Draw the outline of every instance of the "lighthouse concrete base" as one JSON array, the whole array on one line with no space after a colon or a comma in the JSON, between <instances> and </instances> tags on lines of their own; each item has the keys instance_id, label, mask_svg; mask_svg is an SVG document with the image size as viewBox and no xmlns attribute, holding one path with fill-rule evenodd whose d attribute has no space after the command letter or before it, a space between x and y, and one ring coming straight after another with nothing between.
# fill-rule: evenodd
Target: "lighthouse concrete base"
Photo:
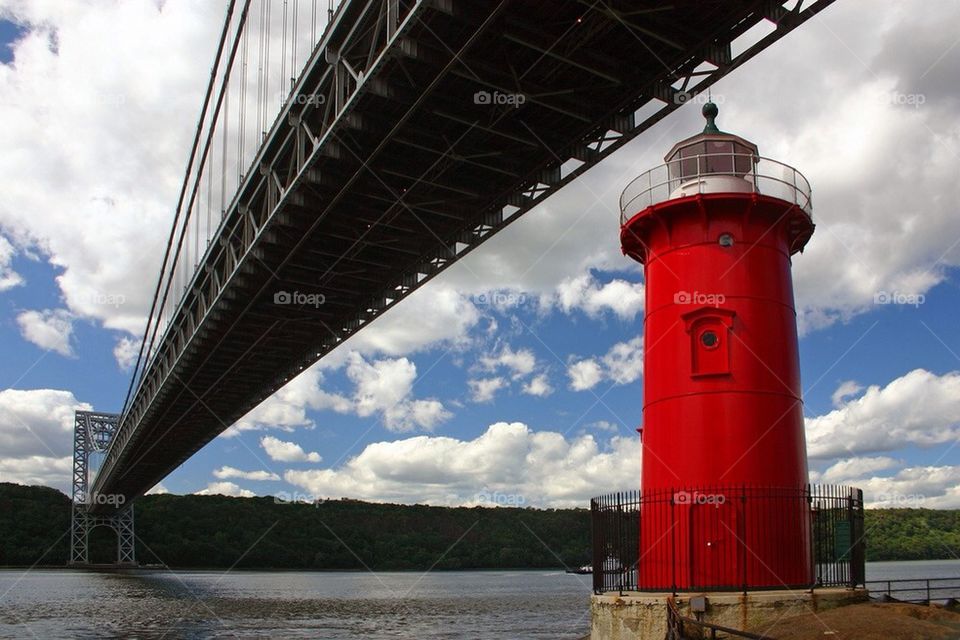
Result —
<instances>
[{"instance_id":1,"label":"lighthouse concrete base","mask_svg":"<svg viewBox=\"0 0 960 640\"><path fill-rule=\"evenodd\" d=\"M693 618L697 617L690 600L706 596L705 610L700 616L702 621L742 630L748 629L762 633L764 623L771 625L782 617L810 612L817 612L868 600L866 589L824 588L812 591L792 590L756 591L744 593L714 592L678 594L674 599L681 615ZM667 632L667 593L625 593L624 595L608 594L591 596L591 640L664 640Z\"/></svg>"}]
</instances>

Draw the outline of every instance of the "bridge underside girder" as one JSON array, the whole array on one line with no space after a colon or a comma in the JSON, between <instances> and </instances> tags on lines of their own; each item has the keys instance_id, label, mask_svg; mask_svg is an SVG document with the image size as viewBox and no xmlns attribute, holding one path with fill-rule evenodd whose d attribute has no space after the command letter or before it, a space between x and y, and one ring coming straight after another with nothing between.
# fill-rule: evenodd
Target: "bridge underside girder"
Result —
<instances>
[{"instance_id":1,"label":"bridge underside girder","mask_svg":"<svg viewBox=\"0 0 960 640\"><path fill-rule=\"evenodd\" d=\"M344 2L296 85L296 94L323 96L322 100L291 101L278 117L221 226L220 235L205 257L175 321L143 376L95 483L97 492L138 497L240 417L385 310L610 153L832 2L802 2L789 12L776 3L738 0L663 3L651 1L465 0L374 0ZM777 29L735 57L730 43L765 19L775 22ZM321 294L323 304L282 304L284 293ZM652 101L659 107L641 120L637 113Z\"/></svg>"}]
</instances>

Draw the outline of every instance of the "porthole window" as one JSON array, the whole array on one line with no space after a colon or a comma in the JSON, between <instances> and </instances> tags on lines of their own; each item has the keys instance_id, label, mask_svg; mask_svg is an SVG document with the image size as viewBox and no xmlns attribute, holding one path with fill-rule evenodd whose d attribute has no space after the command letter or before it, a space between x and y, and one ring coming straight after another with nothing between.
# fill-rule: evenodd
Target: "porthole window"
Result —
<instances>
[{"instance_id":1,"label":"porthole window","mask_svg":"<svg viewBox=\"0 0 960 640\"><path fill-rule=\"evenodd\" d=\"M724 233L719 236L718 242L720 246L725 247L731 247L734 243L734 239L731 233Z\"/></svg>"},{"instance_id":2,"label":"porthole window","mask_svg":"<svg viewBox=\"0 0 960 640\"><path fill-rule=\"evenodd\" d=\"M702 345L706 348L711 349L716 348L719 343L719 337L715 332L711 330L707 330L700 334L700 341Z\"/></svg>"}]
</instances>

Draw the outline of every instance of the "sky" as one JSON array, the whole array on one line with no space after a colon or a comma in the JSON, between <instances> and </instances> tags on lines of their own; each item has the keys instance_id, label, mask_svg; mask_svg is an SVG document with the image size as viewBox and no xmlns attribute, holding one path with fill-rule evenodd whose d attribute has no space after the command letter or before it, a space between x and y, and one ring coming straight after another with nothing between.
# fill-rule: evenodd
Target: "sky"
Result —
<instances>
[{"instance_id":1,"label":"sky","mask_svg":"<svg viewBox=\"0 0 960 640\"><path fill-rule=\"evenodd\" d=\"M343 497L409 503L557 507L586 506L591 496L639 485L644 285L642 270L619 252L617 198L630 179L658 163L673 143L703 128L698 106L691 104L673 113L373 322L197 453L152 491L314 499ZM812 183L816 234L793 264L811 481L863 487L868 505L960 508L960 359L958 268L960 264L960 83L960 35L960 3L938 0L917 4L841 0L713 87L720 127L754 141L764 155L797 167ZM73 414L77 410L119 411L130 377L130 355L145 321L226 3L198 1L66 3L50 0L0 0L0 379L0 480L69 489Z\"/></svg>"}]
</instances>

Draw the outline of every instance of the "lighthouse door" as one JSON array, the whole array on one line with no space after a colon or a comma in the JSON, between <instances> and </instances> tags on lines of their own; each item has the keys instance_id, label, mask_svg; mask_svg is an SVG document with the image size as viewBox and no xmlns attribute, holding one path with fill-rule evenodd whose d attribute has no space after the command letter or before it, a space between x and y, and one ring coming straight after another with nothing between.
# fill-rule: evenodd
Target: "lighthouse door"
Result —
<instances>
[{"instance_id":1,"label":"lighthouse door","mask_svg":"<svg viewBox=\"0 0 960 640\"><path fill-rule=\"evenodd\" d=\"M739 538L739 521L740 517L739 500L728 499L722 494L697 494L691 505L690 514L690 583L695 588L721 588L739 585L742 579L741 554L737 551L742 547Z\"/></svg>"}]
</instances>

